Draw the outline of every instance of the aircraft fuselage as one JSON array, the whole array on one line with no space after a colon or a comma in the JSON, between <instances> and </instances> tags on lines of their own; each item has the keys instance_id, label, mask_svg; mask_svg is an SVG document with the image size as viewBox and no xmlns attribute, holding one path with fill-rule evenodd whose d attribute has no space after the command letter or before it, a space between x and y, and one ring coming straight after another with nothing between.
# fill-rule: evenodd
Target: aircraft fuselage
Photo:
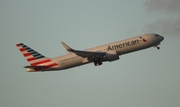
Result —
<instances>
[{"instance_id":1,"label":"aircraft fuselage","mask_svg":"<svg viewBox=\"0 0 180 107\"><path fill-rule=\"evenodd\" d=\"M164 38L164 37L161 36L157 34L145 34L145 35L133 37L128 39L122 40L115 42L99 46L85 50L83 51L94 52L107 52L105 53L117 52L117 54L118 56L133 52L152 47L157 47ZM74 67L83 65L89 63L93 62L93 60L88 60L90 59L79 56L72 52L69 54L54 58L51 59L60 65L59 66L55 68L51 68L43 70L45 71L54 70L59 70L66 69ZM102 61L102 62L107 61L105 57Z\"/></svg>"}]
</instances>

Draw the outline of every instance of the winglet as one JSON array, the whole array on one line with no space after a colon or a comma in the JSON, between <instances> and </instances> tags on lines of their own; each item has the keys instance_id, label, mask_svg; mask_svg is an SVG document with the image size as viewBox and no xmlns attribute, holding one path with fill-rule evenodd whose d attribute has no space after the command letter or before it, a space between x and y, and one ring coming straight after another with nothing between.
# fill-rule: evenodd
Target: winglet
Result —
<instances>
[{"instance_id":1,"label":"winglet","mask_svg":"<svg viewBox=\"0 0 180 107\"><path fill-rule=\"evenodd\" d=\"M60 43L64 46L64 49L65 47L68 52L70 51L71 53L73 50L73 49L63 42Z\"/></svg>"}]
</instances>

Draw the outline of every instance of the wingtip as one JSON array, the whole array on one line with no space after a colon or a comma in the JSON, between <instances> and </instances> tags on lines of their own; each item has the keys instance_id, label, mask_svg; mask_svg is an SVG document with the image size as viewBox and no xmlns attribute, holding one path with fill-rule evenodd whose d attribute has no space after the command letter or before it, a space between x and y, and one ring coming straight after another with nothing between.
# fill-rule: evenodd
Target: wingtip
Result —
<instances>
[{"instance_id":1,"label":"wingtip","mask_svg":"<svg viewBox=\"0 0 180 107\"><path fill-rule=\"evenodd\" d=\"M69 51L73 50L73 49L63 42L60 43L64 46L64 49L65 47L67 51Z\"/></svg>"}]
</instances>

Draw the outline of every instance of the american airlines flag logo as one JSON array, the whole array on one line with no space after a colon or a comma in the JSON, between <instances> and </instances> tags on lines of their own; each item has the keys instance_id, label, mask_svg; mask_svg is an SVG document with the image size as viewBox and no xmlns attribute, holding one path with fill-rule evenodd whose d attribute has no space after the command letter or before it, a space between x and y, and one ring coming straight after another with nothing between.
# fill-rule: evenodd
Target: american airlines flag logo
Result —
<instances>
[{"instance_id":1,"label":"american airlines flag logo","mask_svg":"<svg viewBox=\"0 0 180 107\"><path fill-rule=\"evenodd\" d=\"M32 66L46 66L43 68L50 68L58 65L58 64L54 62L50 59L46 57L34 50L27 46L22 43L18 43L20 44L16 44L16 45L19 49L23 55L30 64Z\"/></svg>"},{"instance_id":2,"label":"american airlines flag logo","mask_svg":"<svg viewBox=\"0 0 180 107\"><path fill-rule=\"evenodd\" d=\"M147 42L147 40L143 38L140 36L139 35L140 40L141 38L143 42Z\"/></svg>"}]
</instances>

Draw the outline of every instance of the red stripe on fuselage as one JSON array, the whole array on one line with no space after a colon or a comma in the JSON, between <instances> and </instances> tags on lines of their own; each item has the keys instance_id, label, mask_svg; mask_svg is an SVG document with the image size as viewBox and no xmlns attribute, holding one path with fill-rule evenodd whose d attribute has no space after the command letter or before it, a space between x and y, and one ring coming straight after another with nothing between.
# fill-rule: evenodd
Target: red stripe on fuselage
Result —
<instances>
[{"instance_id":1,"label":"red stripe on fuselage","mask_svg":"<svg viewBox=\"0 0 180 107\"><path fill-rule=\"evenodd\" d=\"M51 67L59 65L56 63L52 63L54 64L45 65L50 68Z\"/></svg>"},{"instance_id":2,"label":"red stripe on fuselage","mask_svg":"<svg viewBox=\"0 0 180 107\"><path fill-rule=\"evenodd\" d=\"M53 63L53 64L46 65L45 68L36 68L33 70L38 71L43 71L45 69L53 67L59 65L57 63Z\"/></svg>"},{"instance_id":3,"label":"red stripe on fuselage","mask_svg":"<svg viewBox=\"0 0 180 107\"><path fill-rule=\"evenodd\" d=\"M50 62L52 61L49 59L41 61L40 62L36 62L30 65L34 66L45 63Z\"/></svg>"}]
</instances>

